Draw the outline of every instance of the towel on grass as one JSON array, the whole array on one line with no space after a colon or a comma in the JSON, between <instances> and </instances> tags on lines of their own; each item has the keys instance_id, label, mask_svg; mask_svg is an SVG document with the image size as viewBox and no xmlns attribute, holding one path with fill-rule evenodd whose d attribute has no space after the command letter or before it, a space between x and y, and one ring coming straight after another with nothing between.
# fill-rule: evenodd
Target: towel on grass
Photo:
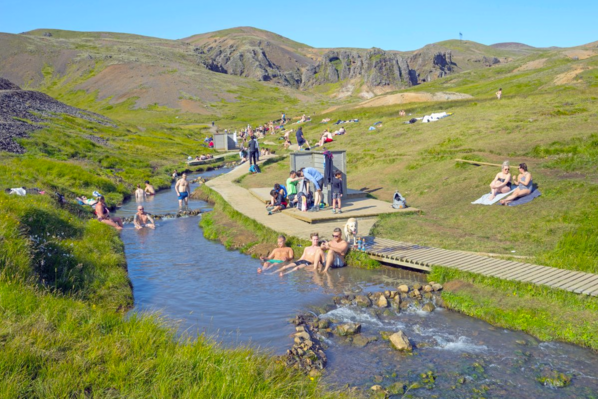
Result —
<instances>
[{"instance_id":1,"label":"towel on grass","mask_svg":"<svg viewBox=\"0 0 598 399\"><path fill-rule=\"evenodd\" d=\"M515 189L503 194L499 194L496 196L491 200L489 200L491 193L486 194L477 200L471 203L472 204L488 205L492 205L511 194L514 190Z\"/></svg>"},{"instance_id":2,"label":"towel on grass","mask_svg":"<svg viewBox=\"0 0 598 399\"><path fill-rule=\"evenodd\" d=\"M536 190L532 191L529 195L522 197L518 198L512 202L506 205L511 206L516 206L528 203L530 202L541 195L540 191L536 189Z\"/></svg>"}]
</instances>

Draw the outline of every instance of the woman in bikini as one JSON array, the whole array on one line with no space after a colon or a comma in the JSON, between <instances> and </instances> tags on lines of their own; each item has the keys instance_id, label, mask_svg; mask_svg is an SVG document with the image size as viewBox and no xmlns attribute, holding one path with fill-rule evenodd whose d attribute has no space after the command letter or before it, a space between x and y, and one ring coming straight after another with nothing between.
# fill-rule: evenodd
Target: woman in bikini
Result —
<instances>
[{"instance_id":1,"label":"woman in bikini","mask_svg":"<svg viewBox=\"0 0 598 399\"><path fill-rule=\"evenodd\" d=\"M506 160L502 165L502 170L495 176L494 180L490 183L491 193L489 200L494 199L497 194L504 193L511 191L511 175L509 169L509 164Z\"/></svg>"},{"instance_id":2,"label":"woman in bikini","mask_svg":"<svg viewBox=\"0 0 598 399\"><path fill-rule=\"evenodd\" d=\"M97 203L95 207L95 212L99 221L103 223L107 224L113 227L119 231L123 229L123 223L121 219L117 217L112 217L109 215L109 211L105 204L105 198L102 196L100 196Z\"/></svg>"},{"instance_id":3,"label":"woman in bikini","mask_svg":"<svg viewBox=\"0 0 598 399\"><path fill-rule=\"evenodd\" d=\"M500 201L501 205L507 205L512 202L516 199L528 195L532 192L533 188L533 184L532 175L528 172L526 163L521 163L519 166L519 171L520 173L515 180L515 184L518 184L518 186L510 196Z\"/></svg>"}]
</instances>

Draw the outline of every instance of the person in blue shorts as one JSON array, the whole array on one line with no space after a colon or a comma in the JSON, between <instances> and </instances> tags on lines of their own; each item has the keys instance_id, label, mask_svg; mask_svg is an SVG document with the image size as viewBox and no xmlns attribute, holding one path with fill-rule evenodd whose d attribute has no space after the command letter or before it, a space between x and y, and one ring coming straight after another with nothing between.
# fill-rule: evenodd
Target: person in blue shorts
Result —
<instances>
[{"instance_id":1,"label":"person in blue shorts","mask_svg":"<svg viewBox=\"0 0 598 399\"><path fill-rule=\"evenodd\" d=\"M190 192L190 185L186 178L186 174L183 172L181 179L179 179L175 185L175 190L178 197L179 207L182 207L184 201L186 206L188 206L188 199Z\"/></svg>"}]
</instances>

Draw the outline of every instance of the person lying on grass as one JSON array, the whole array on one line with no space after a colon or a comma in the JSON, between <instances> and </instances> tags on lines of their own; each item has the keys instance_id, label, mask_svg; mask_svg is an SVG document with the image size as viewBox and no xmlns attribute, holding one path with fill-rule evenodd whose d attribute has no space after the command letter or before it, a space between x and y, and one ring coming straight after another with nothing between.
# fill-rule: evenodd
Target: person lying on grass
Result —
<instances>
[{"instance_id":1,"label":"person lying on grass","mask_svg":"<svg viewBox=\"0 0 598 399\"><path fill-rule=\"evenodd\" d=\"M260 273L282 263L290 261L294 258L294 252L292 248L286 246L286 236L280 235L277 240L277 247L272 251L268 257L260 257L260 260L263 262L262 267L257 269L257 272Z\"/></svg>"},{"instance_id":2,"label":"person lying on grass","mask_svg":"<svg viewBox=\"0 0 598 399\"><path fill-rule=\"evenodd\" d=\"M123 223L121 219L117 217L112 217L108 214L110 213L107 207L106 208L105 200L104 196L99 196L97 204L95 206L95 212L98 220L101 222L113 227L119 231L121 231L123 227Z\"/></svg>"},{"instance_id":3,"label":"person lying on grass","mask_svg":"<svg viewBox=\"0 0 598 399\"><path fill-rule=\"evenodd\" d=\"M324 133L322 135L319 142L315 145L317 147L322 146L327 143L333 142L333 135L326 129Z\"/></svg>"},{"instance_id":4,"label":"person lying on grass","mask_svg":"<svg viewBox=\"0 0 598 399\"><path fill-rule=\"evenodd\" d=\"M294 262L280 268L278 272L281 277L286 274L288 274L300 269L308 267L314 271L320 270L324 263L324 254L319 245L319 233L310 233L311 246L305 248L303 253L300 259ZM283 273L283 271L288 269L292 270Z\"/></svg>"},{"instance_id":5,"label":"person lying on grass","mask_svg":"<svg viewBox=\"0 0 598 399\"><path fill-rule=\"evenodd\" d=\"M494 199L496 195L509 192L511 189L511 175L509 169L509 162L505 161L502 165L502 170L497 174L493 180L490 185L491 191L491 196L487 199L491 200Z\"/></svg>"},{"instance_id":6,"label":"person lying on grass","mask_svg":"<svg viewBox=\"0 0 598 399\"><path fill-rule=\"evenodd\" d=\"M282 201L282 196L279 192L275 190L271 190L270 194L271 198L270 202L266 206L267 212L268 210L268 215L272 215L272 214L280 211L286 208L286 203Z\"/></svg>"},{"instance_id":7,"label":"person lying on grass","mask_svg":"<svg viewBox=\"0 0 598 399\"><path fill-rule=\"evenodd\" d=\"M155 224L153 218L148 214L144 211L144 207L140 205L137 208L137 212L134 217L134 225L137 230L144 228L142 227L147 227L151 229L155 229Z\"/></svg>"},{"instance_id":8,"label":"person lying on grass","mask_svg":"<svg viewBox=\"0 0 598 399\"><path fill-rule=\"evenodd\" d=\"M515 200L515 199L529 195L533 190L533 184L532 175L528 172L526 163L521 163L519 166L519 170L520 174L516 178L514 183L518 186L513 192L510 196L500 201L500 205L507 205Z\"/></svg>"}]
</instances>

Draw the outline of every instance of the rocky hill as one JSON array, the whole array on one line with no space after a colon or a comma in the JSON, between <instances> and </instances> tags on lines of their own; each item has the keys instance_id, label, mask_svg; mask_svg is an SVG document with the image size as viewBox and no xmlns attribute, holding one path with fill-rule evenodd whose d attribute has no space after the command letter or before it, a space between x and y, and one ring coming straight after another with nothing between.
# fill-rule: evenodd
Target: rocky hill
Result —
<instances>
[{"instance_id":1,"label":"rocky hill","mask_svg":"<svg viewBox=\"0 0 598 399\"><path fill-rule=\"evenodd\" d=\"M0 78L0 151L4 151L16 153L23 153L25 149L13 140L17 138L27 137L28 133L41 127L36 123L45 122L49 119L65 114L105 125L114 125L109 119L100 115L69 106L60 102L45 94L36 91L24 90L6 79Z\"/></svg>"}]
</instances>

